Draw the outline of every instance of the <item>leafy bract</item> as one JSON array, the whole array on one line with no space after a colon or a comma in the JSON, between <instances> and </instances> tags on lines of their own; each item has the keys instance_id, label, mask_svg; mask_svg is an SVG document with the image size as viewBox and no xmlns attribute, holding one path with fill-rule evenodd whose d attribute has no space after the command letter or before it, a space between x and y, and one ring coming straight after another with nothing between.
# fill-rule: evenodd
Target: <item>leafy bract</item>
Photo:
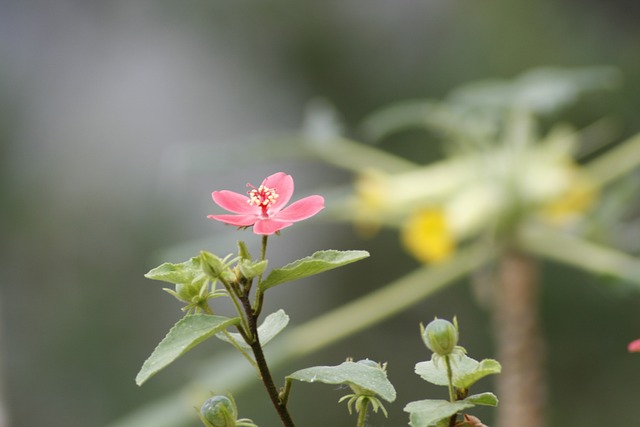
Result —
<instances>
[{"instance_id":1,"label":"leafy bract","mask_svg":"<svg viewBox=\"0 0 640 427\"><path fill-rule=\"evenodd\" d=\"M491 393L483 393L470 396L465 399L453 402L442 400L430 400L432 399L411 402L405 406L404 411L410 413L410 425L413 427L426 427L439 426L442 420L446 420L458 412L471 408L477 405L493 406L497 406L499 400Z\"/></svg>"},{"instance_id":2,"label":"leafy bract","mask_svg":"<svg viewBox=\"0 0 640 427\"><path fill-rule=\"evenodd\" d=\"M413 427L428 427L435 426L441 420L446 419L463 410L476 406L472 403L464 400L454 402L450 402L445 400L436 400L428 399L424 400L411 402L405 406L404 411L410 413L410 425Z\"/></svg>"},{"instance_id":3,"label":"leafy bract","mask_svg":"<svg viewBox=\"0 0 640 427\"><path fill-rule=\"evenodd\" d=\"M498 399L493 393L489 392L482 393L473 395L467 397L464 401L470 402L476 405L490 406L494 406L494 407L498 405Z\"/></svg>"},{"instance_id":4,"label":"leafy bract","mask_svg":"<svg viewBox=\"0 0 640 427\"><path fill-rule=\"evenodd\" d=\"M369 256L368 251L355 250L349 251L327 250L316 252L312 255L293 262L282 267L272 270L266 278L260 284L260 290L264 290L283 283L303 278L336 268L361 260Z\"/></svg>"},{"instance_id":5,"label":"leafy bract","mask_svg":"<svg viewBox=\"0 0 640 427\"><path fill-rule=\"evenodd\" d=\"M258 335L260 342L263 347L270 341L280 332L286 327L289 321L289 316L281 309L276 312L269 315L265 318L263 322L258 328ZM250 349L250 347L244 340L240 334L236 333L228 333L236 342L241 347L245 349ZM216 334L216 337L226 342L230 342L229 338L221 332Z\"/></svg>"},{"instance_id":6,"label":"leafy bract","mask_svg":"<svg viewBox=\"0 0 640 427\"><path fill-rule=\"evenodd\" d=\"M178 264L168 263L164 263L145 274L145 277L150 279L162 281L174 284L190 284L200 275L202 274L200 257L194 257L187 261Z\"/></svg>"},{"instance_id":7,"label":"leafy bract","mask_svg":"<svg viewBox=\"0 0 640 427\"><path fill-rule=\"evenodd\" d=\"M177 322L155 349L151 355L144 363L136 378L136 384L141 385L151 377L197 345L213 335L229 327L240 323L240 318L237 317L233 318L203 314L194 314L186 316Z\"/></svg>"},{"instance_id":8,"label":"leafy bract","mask_svg":"<svg viewBox=\"0 0 640 427\"><path fill-rule=\"evenodd\" d=\"M335 384L354 385L359 388L367 390L389 402L393 402L396 397L396 392L394 387L389 381L385 372L382 368L370 366L360 363L350 361L346 361L339 365L335 366L318 366L304 369L294 372L286 378L290 379L312 383L317 382L328 384Z\"/></svg>"},{"instance_id":9,"label":"leafy bract","mask_svg":"<svg viewBox=\"0 0 640 427\"><path fill-rule=\"evenodd\" d=\"M490 359L485 359L479 362L463 354L461 357L453 357L452 361L455 367L453 370L453 384L455 387L469 389L475 382L488 375L501 373L501 365L496 360ZM445 386L448 385L446 364L441 362L436 365L433 361L418 362L415 367L415 372L425 380L433 384Z\"/></svg>"}]
</instances>

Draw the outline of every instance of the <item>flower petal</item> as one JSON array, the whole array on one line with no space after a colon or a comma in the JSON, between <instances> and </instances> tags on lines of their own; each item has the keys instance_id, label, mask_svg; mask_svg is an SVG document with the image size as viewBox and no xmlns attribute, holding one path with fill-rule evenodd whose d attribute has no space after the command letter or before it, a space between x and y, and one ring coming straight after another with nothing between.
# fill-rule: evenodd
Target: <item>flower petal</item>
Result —
<instances>
[{"instance_id":1,"label":"flower petal","mask_svg":"<svg viewBox=\"0 0 640 427\"><path fill-rule=\"evenodd\" d=\"M628 351L631 352L640 352L640 339L639 339L632 341L628 346Z\"/></svg>"},{"instance_id":2,"label":"flower petal","mask_svg":"<svg viewBox=\"0 0 640 427\"><path fill-rule=\"evenodd\" d=\"M273 219L284 221L292 221L294 222L303 220L315 215L324 208L324 198L318 195L314 195L299 200L295 202L273 215Z\"/></svg>"},{"instance_id":3,"label":"flower petal","mask_svg":"<svg viewBox=\"0 0 640 427\"><path fill-rule=\"evenodd\" d=\"M249 198L239 193L224 190L222 191L213 191L212 196L214 202L224 209L234 213L245 214L259 214L259 207L254 205L249 205Z\"/></svg>"},{"instance_id":4,"label":"flower petal","mask_svg":"<svg viewBox=\"0 0 640 427\"><path fill-rule=\"evenodd\" d=\"M270 235L286 227L291 226L294 222L288 222L280 221L269 219L260 219L254 224L253 231L255 234L264 235Z\"/></svg>"},{"instance_id":5,"label":"flower petal","mask_svg":"<svg viewBox=\"0 0 640 427\"><path fill-rule=\"evenodd\" d=\"M208 215L208 219L212 219L228 224L238 226L250 226L255 224L259 217L255 215Z\"/></svg>"},{"instance_id":6,"label":"flower petal","mask_svg":"<svg viewBox=\"0 0 640 427\"><path fill-rule=\"evenodd\" d=\"M265 187L274 189L278 195L278 197L273 205L270 206L269 213L273 214L279 211L288 203L292 196L294 191L294 182L292 177L283 172L278 172L267 177L262 183Z\"/></svg>"}]
</instances>

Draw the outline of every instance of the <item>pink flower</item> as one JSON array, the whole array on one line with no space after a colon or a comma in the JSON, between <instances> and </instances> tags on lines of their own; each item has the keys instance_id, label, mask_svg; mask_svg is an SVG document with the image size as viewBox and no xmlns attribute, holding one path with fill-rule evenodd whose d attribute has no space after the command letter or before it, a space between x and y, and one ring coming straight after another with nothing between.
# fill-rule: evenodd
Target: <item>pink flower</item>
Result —
<instances>
[{"instance_id":1,"label":"pink flower","mask_svg":"<svg viewBox=\"0 0 640 427\"><path fill-rule=\"evenodd\" d=\"M253 226L254 233L261 235L270 235L297 222L311 217L324 208L324 197L317 195L309 196L293 203L285 208L294 191L294 184L292 176L279 172L267 177L257 189L248 183L247 186L252 188L248 193L249 197L230 191L213 191L212 196L215 203L234 214L214 215L209 215L208 218L232 225L243 227Z\"/></svg>"},{"instance_id":2,"label":"pink flower","mask_svg":"<svg viewBox=\"0 0 640 427\"><path fill-rule=\"evenodd\" d=\"M628 346L628 351L631 352L640 352L640 339L639 339L632 341Z\"/></svg>"}]
</instances>

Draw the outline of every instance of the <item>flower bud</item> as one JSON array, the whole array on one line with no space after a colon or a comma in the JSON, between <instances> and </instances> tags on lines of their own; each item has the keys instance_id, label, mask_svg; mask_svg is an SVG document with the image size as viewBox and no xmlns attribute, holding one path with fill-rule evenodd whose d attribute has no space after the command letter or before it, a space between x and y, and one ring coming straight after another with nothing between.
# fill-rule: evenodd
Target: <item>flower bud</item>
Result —
<instances>
[{"instance_id":1,"label":"flower bud","mask_svg":"<svg viewBox=\"0 0 640 427\"><path fill-rule=\"evenodd\" d=\"M265 260L257 262L242 259L238 264L238 268L242 277L245 279L250 280L262 274L265 270L269 261Z\"/></svg>"},{"instance_id":2,"label":"flower bud","mask_svg":"<svg viewBox=\"0 0 640 427\"><path fill-rule=\"evenodd\" d=\"M200 411L202 420L209 427L236 427L237 410L234 402L226 396L218 395L210 398L203 404Z\"/></svg>"},{"instance_id":3,"label":"flower bud","mask_svg":"<svg viewBox=\"0 0 640 427\"><path fill-rule=\"evenodd\" d=\"M446 320L437 318L429 323L426 328L423 328L422 337L425 344L430 350L439 355L443 356L451 354L458 342L458 335L457 326Z\"/></svg>"},{"instance_id":4,"label":"flower bud","mask_svg":"<svg viewBox=\"0 0 640 427\"><path fill-rule=\"evenodd\" d=\"M220 258L213 254L209 252L205 251L201 251L200 254L201 263L203 271L212 278L218 278L225 268L224 264Z\"/></svg>"},{"instance_id":5,"label":"flower bud","mask_svg":"<svg viewBox=\"0 0 640 427\"><path fill-rule=\"evenodd\" d=\"M200 288L193 283L186 284L176 284L175 289L176 293L182 301L191 302L194 297L198 295Z\"/></svg>"}]
</instances>

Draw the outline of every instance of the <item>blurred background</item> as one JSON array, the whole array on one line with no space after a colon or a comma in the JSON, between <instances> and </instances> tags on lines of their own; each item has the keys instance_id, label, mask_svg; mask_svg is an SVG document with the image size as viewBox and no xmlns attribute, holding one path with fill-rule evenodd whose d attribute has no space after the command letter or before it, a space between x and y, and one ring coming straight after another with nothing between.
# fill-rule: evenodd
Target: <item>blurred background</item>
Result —
<instances>
[{"instance_id":1,"label":"blurred background","mask_svg":"<svg viewBox=\"0 0 640 427\"><path fill-rule=\"evenodd\" d=\"M181 314L178 304L142 274L164 261L183 261L203 249L229 253L240 236L256 248L259 243L205 218L216 210L209 196L214 189L242 190L247 181L257 185L268 174L282 170L294 175L299 196L350 183L353 176L315 160L293 158L287 148L269 149L272 134L300 128L308 101L320 96L331 101L354 138L363 119L378 107L403 99L441 97L459 84L486 78L510 78L535 66L615 65L621 72L623 80L618 90L569 110L565 118L582 127L605 115L613 118L620 138L640 131L640 59L639 5L623 1L482 0L310 1L255 0L217 1L83 1L73 0L14 2L0 0L0 392L6 426L90 427L114 424L146 405L179 390L217 347L206 344L140 388L133 381L142 363ZM542 308L550 389L550 426L636 425L631 409L640 394L640 359L626 353L626 343L640 336L640 295L631 286L550 263L544 263ZM279 375L314 364L338 364L348 356L389 361L389 374L399 393L397 402L387 407L391 418L373 417L371 425L406 426L405 401L439 396L413 373L413 364L429 357L418 336L418 322L457 314L463 331L463 344L477 358L493 356L488 314L476 301L466 279L404 313L281 370ZM313 220L308 227L295 227L270 245L271 265L280 265L323 248L370 250L373 258L303 285L274 290L274 306L285 308L294 326L393 280L419 265L401 249L396 232L384 232L365 240L348 225ZM345 408L334 404L344 391L321 386L299 385L291 409L301 425L318 425L318 408L336 409L335 425L352 425ZM427 162L441 156L441 148L410 133L382 144L382 148L414 160ZM259 386L236 395L242 415L266 426L277 424ZM184 426L199 425L195 414ZM491 410L482 419L491 426Z\"/></svg>"}]
</instances>

